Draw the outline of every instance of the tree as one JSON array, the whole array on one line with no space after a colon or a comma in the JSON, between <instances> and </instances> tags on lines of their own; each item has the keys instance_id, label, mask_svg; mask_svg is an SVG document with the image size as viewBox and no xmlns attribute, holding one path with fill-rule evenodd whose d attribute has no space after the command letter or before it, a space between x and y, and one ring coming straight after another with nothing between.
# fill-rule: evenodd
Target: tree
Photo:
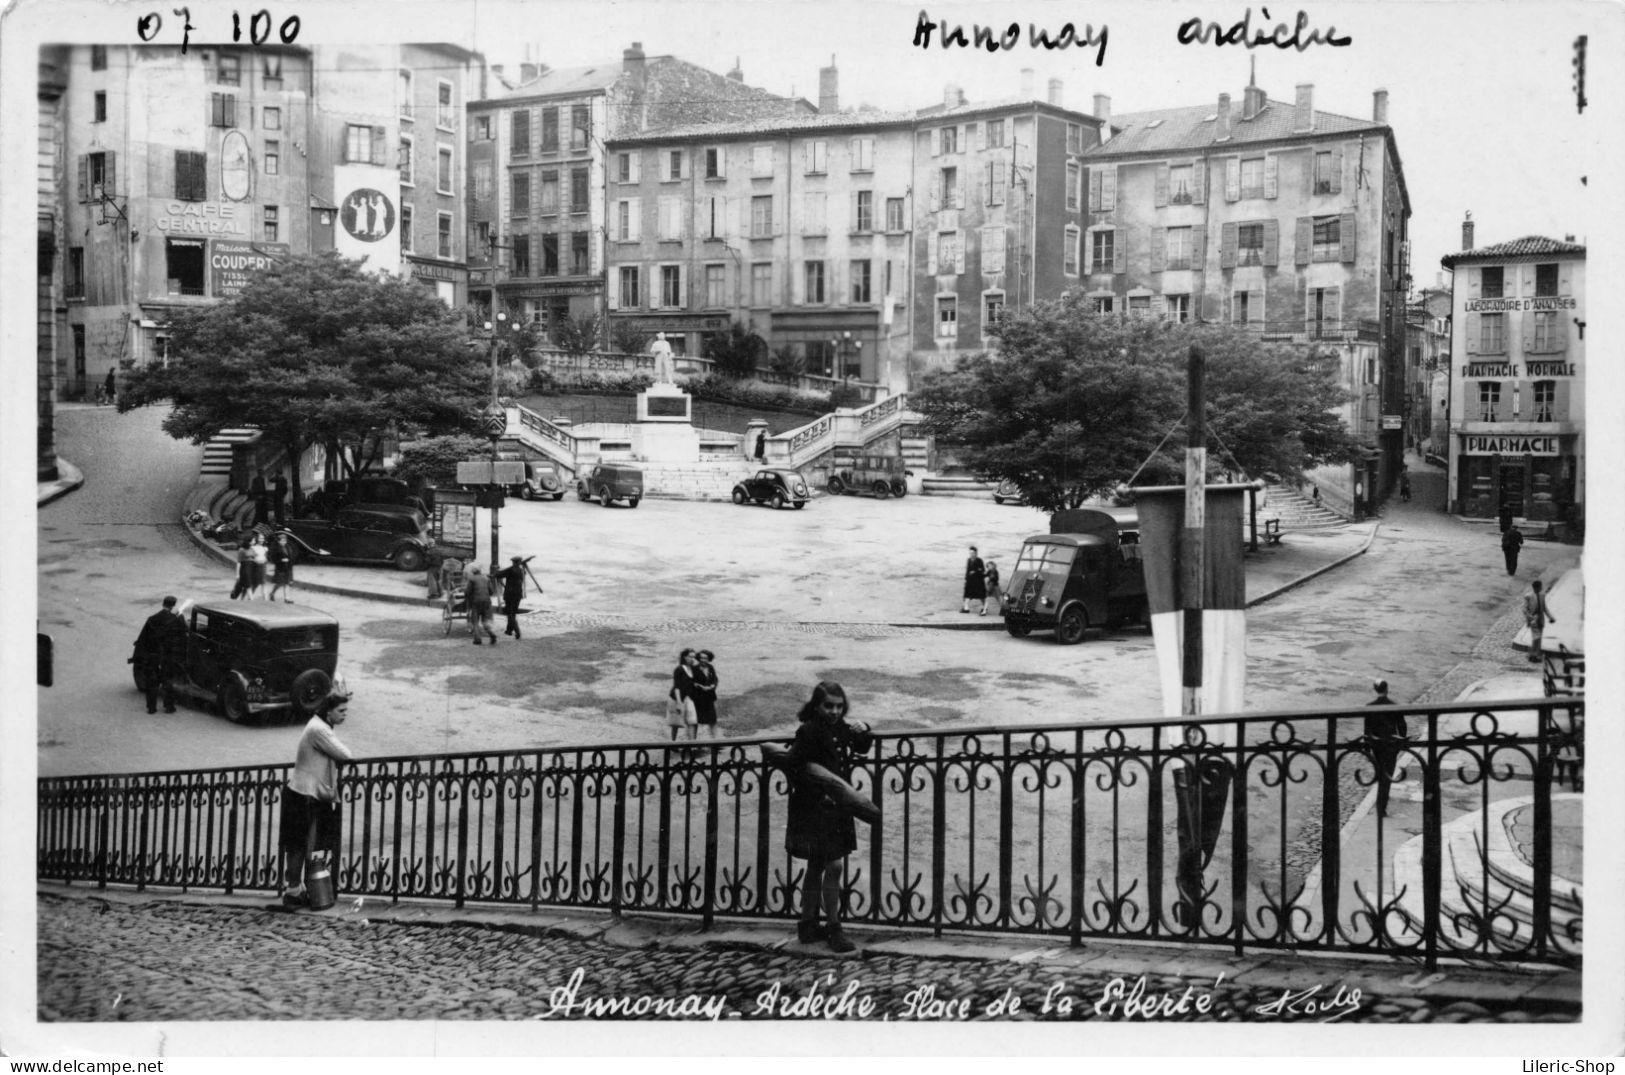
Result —
<instances>
[{"instance_id":1,"label":"tree","mask_svg":"<svg viewBox=\"0 0 1625 1075\"><path fill-rule=\"evenodd\" d=\"M554 322L551 328L551 337L555 345L571 356L583 356L598 349L602 328L600 320L596 315L584 315L577 317L566 317Z\"/></svg>"},{"instance_id":2,"label":"tree","mask_svg":"<svg viewBox=\"0 0 1625 1075\"><path fill-rule=\"evenodd\" d=\"M760 358L767 350L766 340L735 319L725 332L707 334L704 339L704 354L714 362L717 372L729 377L740 378L752 376Z\"/></svg>"},{"instance_id":3,"label":"tree","mask_svg":"<svg viewBox=\"0 0 1625 1075\"><path fill-rule=\"evenodd\" d=\"M119 411L166 402L174 407L161 426L170 436L200 444L228 427L254 426L296 461L314 445L326 445L329 457L349 476L362 463L353 454L371 435L388 429L421 429L431 434L474 430L473 414L490 392L486 348L472 346L462 313L448 309L435 293L401 277L363 272L359 262L328 254L284 258L253 277L238 296L211 306L179 311L170 321L171 359L167 366L148 366L133 372L119 401ZM293 467L294 499L300 499L298 466Z\"/></svg>"},{"instance_id":4,"label":"tree","mask_svg":"<svg viewBox=\"0 0 1625 1075\"><path fill-rule=\"evenodd\" d=\"M416 486L423 483L449 485L455 483L457 464L462 461L488 458L489 443L486 438L463 434L428 438L403 446L395 472L396 476Z\"/></svg>"},{"instance_id":5,"label":"tree","mask_svg":"<svg viewBox=\"0 0 1625 1075\"><path fill-rule=\"evenodd\" d=\"M652 334L638 328L630 322L623 320L616 320L611 323L610 337L612 348L617 351L630 354L642 354L653 338Z\"/></svg>"},{"instance_id":6,"label":"tree","mask_svg":"<svg viewBox=\"0 0 1625 1075\"><path fill-rule=\"evenodd\" d=\"M789 376L801 376L805 371L806 365L804 356L798 353L795 347L790 344L783 344L771 350L770 367L776 373Z\"/></svg>"},{"instance_id":7,"label":"tree","mask_svg":"<svg viewBox=\"0 0 1625 1075\"><path fill-rule=\"evenodd\" d=\"M1332 409L1346 399L1330 367L1302 345L1263 344L1255 335L1233 328L1097 315L1079 298L1045 302L1006 317L993 329L1000 342L998 353L969 356L952 369L929 375L910 403L925 416L925 430L954 447L971 471L990 480L1015 479L1032 504L1050 513L1110 494L1133 477L1137 485L1181 481L1184 437L1176 428L1185 410L1186 360L1191 344L1200 344L1206 352L1210 460L1229 461L1247 473L1296 472L1310 466L1352 458L1359 450Z\"/></svg>"}]
</instances>

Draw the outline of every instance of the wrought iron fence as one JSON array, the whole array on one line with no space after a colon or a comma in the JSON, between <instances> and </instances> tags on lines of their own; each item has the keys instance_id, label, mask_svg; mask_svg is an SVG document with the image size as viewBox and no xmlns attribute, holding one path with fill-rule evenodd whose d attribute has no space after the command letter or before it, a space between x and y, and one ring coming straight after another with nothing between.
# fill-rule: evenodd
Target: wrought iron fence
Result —
<instances>
[{"instance_id":1,"label":"wrought iron fence","mask_svg":"<svg viewBox=\"0 0 1625 1075\"><path fill-rule=\"evenodd\" d=\"M1554 806L1573 810L1558 781L1582 744L1583 698L1401 708L1410 737L1386 756L1397 763L1387 819L1367 817L1383 747L1363 734L1364 709L1215 717L1198 726L1170 720L880 734L853 781L883 812L845 865L844 897L853 923L926 930L1177 941L1226 946L1367 952L1418 958L1431 967L1442 956L1577 963L1581 955L1579 878L1554 873L1554 856L1567 871L1568 846L1554 846ZM787 774L764 765L758 739L682 744L629 744L359 760L343 769L339 891L348 895L592 908L730 918L788 919L796 915L801 864L782 850ZM231 890L277 890L277 821L287 765L39 780L38 876L43 880ZM1512 847L1496 830L1519 826Z\"/></svg>"}]
</instances>

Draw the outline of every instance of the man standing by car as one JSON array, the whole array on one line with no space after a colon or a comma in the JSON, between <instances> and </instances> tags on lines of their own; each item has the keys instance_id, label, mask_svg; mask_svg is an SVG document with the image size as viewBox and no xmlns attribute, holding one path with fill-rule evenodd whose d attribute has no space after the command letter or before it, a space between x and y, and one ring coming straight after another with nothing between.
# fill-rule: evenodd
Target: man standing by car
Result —
<instances>
[{"instance_id":1,"label":"man standing by car","mask_svg":"<svg viewBox=\"0 0 1625 1075\"><path fill-rule=\"evenodd\" d=\"M524 594L526 566L534 556L526 558L515 556L511 558L510 566L493 573L491 577L492 583L500 579L502 584L503 610L507 620L504 634L519 639L521 635L517 617Z\"/></svg>"},{"instance_id":2,"label":"man standing by car","mask_svg":"<svg viewBox=\"0 0 1625 1075\"><path fill-rule=\"evenodd\" d=\"M283 906L298 907L309 903L305 889L307 862L314 851L326 851L330 862L336 861L341 830L337 788L338 762L353 760L352 752L339 740L333 730L347 718L348 696L334 693L324 699L306 725L298 744L293 772L283 792L280 837L285 892L282 898Z\"/></svg>"},{"instance_id":3,"label":"man standing by car","mask_svg":"<svg viewBox=\"0 0 1625 1075\"><path fill-rule=\"evenodd\" d=\"M162 691L165 713L176 713L173 679L182 660L186 633L184 618L176 611L177 599L172 595L163 598L162 608L146 620L135 644L134 662L138 664L145 687L146 711L150 714L156 713L157 694Z\"/></svg>"}]
</instances>

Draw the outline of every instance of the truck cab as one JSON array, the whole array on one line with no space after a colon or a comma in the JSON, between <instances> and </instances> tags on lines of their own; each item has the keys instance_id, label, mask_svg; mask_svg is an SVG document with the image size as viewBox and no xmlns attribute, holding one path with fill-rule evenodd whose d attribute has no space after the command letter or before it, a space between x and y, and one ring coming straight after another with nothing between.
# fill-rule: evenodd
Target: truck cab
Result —
<instances>
[{"instance_id":1,"label":"truck cab","mask_svg":"<svg viewBox=\"0 0 1625 1075\"><path fill-rule=\"evenodd\" d=\"M1067 646L1083 641L1089 628L1113 629L1129 624L1149 624L1149 619L1137 515L1134 508L1105 507L1059 511L1052 517L1050 532L1027 537L1001 597L1003 618L1009 635L1023 638L1035 630L1053 630L1056 641Z\"/></svg>"}]
</instances>

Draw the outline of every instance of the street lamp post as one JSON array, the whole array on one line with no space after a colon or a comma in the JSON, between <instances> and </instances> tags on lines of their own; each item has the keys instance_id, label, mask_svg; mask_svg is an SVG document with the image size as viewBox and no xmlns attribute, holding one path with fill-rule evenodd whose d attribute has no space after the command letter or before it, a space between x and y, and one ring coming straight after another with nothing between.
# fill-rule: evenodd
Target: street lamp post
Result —
<instances>
[{"instance_id":1,"label":"street lamp post","mask_svg":"<svg viewBox=\"0 0 1625 1075\"><path fill-rule=\"evenodd\" d=\"M861 371L861 353L862 343L861 339L854 339L851 331L843 331L840 336L830 341L831 347L836 354L844 386L851 376L851 356L855 355Z\"/></svg>"},{"instance_id":2,"label":"street lamp post","mask_svg":"<svg viewBox=\"0 0 1625 1075\"><path fill-rule=\"evenodd\" d=\"M493 572L499 569L500 529L500 512L502 504L502 487L495 482L499 439L506 430L506 412L500 401L498 391L498 330L506 321L505 313L498 311L495 315L495 322L487 321L484 326L490 335L489 353L491 398L480 414L481 424L490 440L490 460L491 468L488 505L491 512L491 568Z\"/></svg>"}]
</instances>

